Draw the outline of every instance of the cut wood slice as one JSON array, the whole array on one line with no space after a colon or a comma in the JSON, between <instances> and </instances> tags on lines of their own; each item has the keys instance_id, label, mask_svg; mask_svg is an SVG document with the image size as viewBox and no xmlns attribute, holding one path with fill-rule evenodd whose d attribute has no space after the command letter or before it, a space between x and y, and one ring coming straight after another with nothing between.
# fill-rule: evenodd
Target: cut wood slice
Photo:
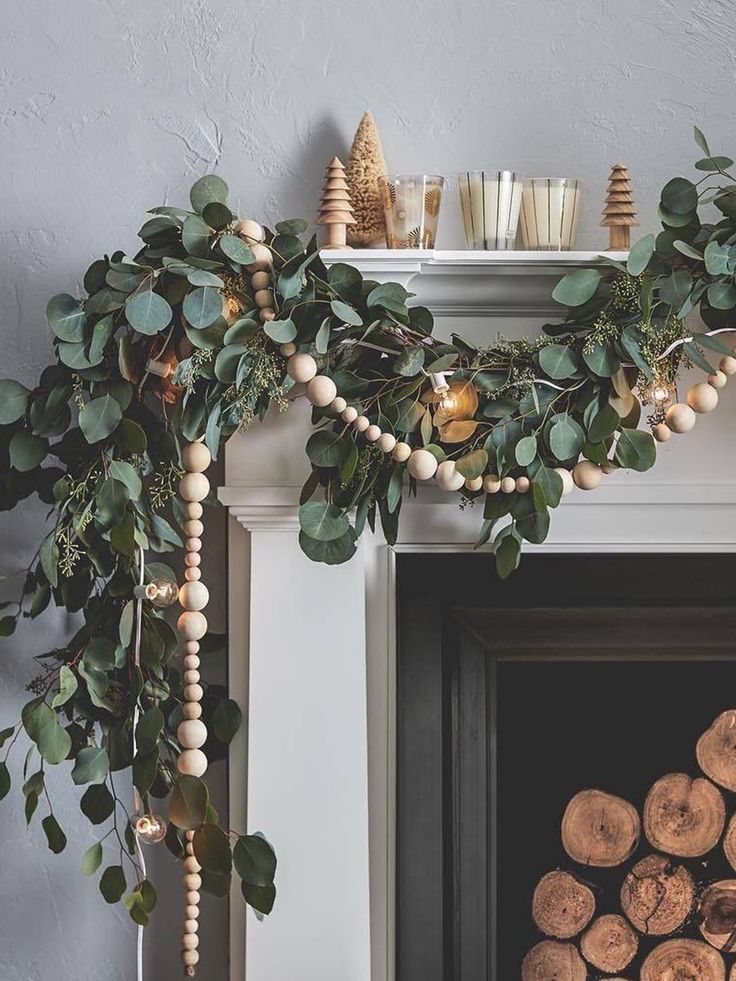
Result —
<instances>
[{"instance_id":1,"label":"cut wood slice","mask_svg":"<svg viewBox=\"0 0 736 981\"><path fill-rule=\"evenodd\" d=\"M581 951L586 960L599 970L609 973L622 970L630 964L638 951L638 939L629 923L621 916L614 914L608 914L597 918L583 935L581 942Z\"/></svg>"},{"instance_id":2,"label":"cut wood slice","mask_svg":"<svg viewBox=\"0 0 736 981\"><path fill-rule=\"evenodd\" d=\"M558 939L569 939L581 932L590 921L595 911L595 900L592 890L574 876L564 871L558 870L547 873L539 882L534 892L532 906L533 919L542 933Z\"/></svg>"},{"instance_id":3,"label":"cut wood slice","mask_svg":"<svg viewBox=\"0 0 736 981\"><path fill-rule=\"evenodd\" d=\"M535 945L524 957L521 969L521 981L587 981L587 971L583 961L574 945L548 940Z\"/></svg>"},{"instance_id":4,"label":"cut wood slice","mask_svg":"<svg viewBox=\"0 0 736 981\"><path fill-rule=\"evenodd\" d=\"M683 857L696 857L704 854L717 844L723 831L725 820L725 805L720 791L709 781L703 778L694 779L685 774L676 773L664 776L652 786L645 801L643 815L644 832L650 843L657 849L672 855Z\"/></svg>"},{"instance_id":5,"label":"cut wood slice","mask_svg":"<svg viewBox=\"0 0 736 981\"><path fill-rule=\"evenodd\" d=\"M698 764L705 774L718 785L732 791L736 791L736 710L728 710L719 715L708 730L698 740L696 751Z\"/></svg>"},{"instance_id":6,"label":"cut wood slice","mask_svg":"<svg viewBox=\"0 0 736 981\"><path fill-rule=\"evenodd\" d=\"M630 803L620 798L596 789L587 789L577 794L567 806L561 824L563 846L570 857L581 864L599 867L613 867L625 861L633 852L638 844L640 833L640 821L636 810Z\"/></svg>"},{"instance_id":7,"label":"cut wood slice","mask_svg":"<svg viewBox=\"0 0 736 981\"><path fill-rule=\"evenodd\" d=\"M712 884L703 892L698 909L698 915L701 921L700 930L705 940L717 949L732 953L736 947L736 880L722 880Z\"/></svg>"},{"instance_id":8,"label":"cut wood slice","mask_svg":"<svg viewBox=\"0 0 736 981\"><path fill-rule=\"evenodd\" d=\"M734 814L729 821L723 841L723 847L726 858L733 869L736 870L736 814Z\"/></svg>"},{"instance_id":9,"label":"cut wood slice","mask_svg":"<svg viewBox=\"0 0 736 981\"><path fill-rule=\"evenodd\" d=\"M640 974L640 981L725 981L726 973L723 959L717 951L700 941L683 938L675 938L662 943L651 952L643 963Z\"/></svg>"},{"instance_id":10,"label":"cut wood slice","mask_svg":"<svg viewBox=\"0 0 736 981\"><path fill-rule=\"evenodd\" d=\"M649 855L637 863L626 877L621 887L620 900L623 911L634 926L642 933L652 935L672 934L684 923L691 911L695 894L695 885L689 872L683 865L674 865L667 857L659 855Z\"/></svg>"}]
</instances>

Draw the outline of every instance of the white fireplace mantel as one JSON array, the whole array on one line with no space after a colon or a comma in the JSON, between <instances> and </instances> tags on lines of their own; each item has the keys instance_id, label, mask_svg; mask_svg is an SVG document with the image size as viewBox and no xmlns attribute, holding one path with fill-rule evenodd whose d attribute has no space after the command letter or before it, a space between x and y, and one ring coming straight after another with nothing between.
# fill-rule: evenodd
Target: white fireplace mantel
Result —
<instances>
[{"instance_id":1,"label":"white fireplace mantel","mask_svg":"<svg viewBox=\"0 0 736 981\"><path fill-rule=\"evenodd\" d=\"M277 907L265 923L246 916L237 891L231 904L231 981L394 981L394 811L395 553L471 549L482 517L476 508L458 509L456 496L428 486L403 507L399 542L390 549L379 535L365 534L355 558L337 568L311 563L299 549L297 512L300 488L310 469L303 447L310 430L308 406L296 403L285 417L274 414L226 446L226 480L218 495L229 510L229 658L231 695L245 708L247 724L232 746L230 764L230 827L266 831L279 855ZM527 550L582 552L673 552L672 575L679 575L676 554L700 551L736 551L736 454L730 452L736 408L735 384L722 391L718 412L699 420L695 431L662 447L655 470L647 474L615 473L595 493L574 492L553 515L549 541ZM529 318L552 312L551 290L562 272L596 257L589 254L375 252L324 253L325 261L351 261L368 279L400 281L438 315L437 334L448 335L462 315L462 333L475 339L529 331Z\"/></svg>"}]
</instances>

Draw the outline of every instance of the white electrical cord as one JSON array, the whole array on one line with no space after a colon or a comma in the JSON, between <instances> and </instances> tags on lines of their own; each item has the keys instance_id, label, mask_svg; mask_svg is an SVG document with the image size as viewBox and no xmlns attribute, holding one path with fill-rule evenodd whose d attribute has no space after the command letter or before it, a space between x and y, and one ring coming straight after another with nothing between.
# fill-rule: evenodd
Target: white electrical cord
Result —
<instances>
[{"instance_id":1,"label":"white electrical cord","mask_svg":"<svg viewBox=\"0 0 736 981\"><path fill-rule=\"evenodd\" d=\"M136 617L135 634L134 663L137 668L140 664L140 654L142 630L143 604L143 598L140 594L136 601L135 613ZM137 932L137 981L144 981L143 956L144 928L139 925ZM133 716L132 749L134 758L137 750L136 737L136 732L139 716L139 707L136 699ZM136 849L143 878L147 876L145 859L139 838L136 831L135 836ZM139 552L140 571L139 578L139 585L143 587L145 564L144 551L140 547ZM135 812L139 816L142 804L138 790L134 786L133 791Z\"/></svg>"}]
</instances>

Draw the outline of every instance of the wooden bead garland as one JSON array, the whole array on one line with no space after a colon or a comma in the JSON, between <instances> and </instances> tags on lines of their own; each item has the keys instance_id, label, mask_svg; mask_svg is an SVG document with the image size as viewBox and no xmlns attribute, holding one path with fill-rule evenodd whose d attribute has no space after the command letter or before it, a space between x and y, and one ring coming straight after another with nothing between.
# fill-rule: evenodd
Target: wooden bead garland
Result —
<instances>
[{"instance_id":1,"label":"wooden bead garland","mask_svg":"<svg viewBox=\"0 0 736 981\"><path fill-rule=\"evenodd\" d=\"M696 413L703 414L711 412L717 407L719 399L718 393L715 388L706 382L693 385L689 390L687 396L687 403Z\"/></svg>"},{"instance_id":2,"label":"wooden bead garland","mask_svg":"<svg viewBox=\"0 0 736 981\"><path fill-rule=\"evenodd\" d=\"M304 353L298 353L291 356L287 362L286 369L290 378L296 382L301 383L308 383L317 375L317 365L315 360L311 355Z\"/></svg>"},{"instance_id":3,"label":"wooden bead garland","mask_svg":"<svg viewBox=\"0 0 736 981\"><path fill-rule=\"evenodd\" d=\"M688 405L681 403L675 403L667 409L666 416L666 422L672 432L679 434L687 433L692 430L696 422L696 415L693 409Z\"/></svg>"},{"instance_id":4,"label":"wooden bead garland","mask_svg":"<svg viewBox=\"0 0 736 981\"><path fill-rule=\"evenodd\" d=\"M600 483L603 477L603 473L599 465L587 460L583 460L576 464L572 472L572 478L577 487L583 490L591 490L596 488Z\"/></svg>"},{"instance_id":5,"label":"wooden bead garland","mask_svg":"<svg viewBox=\"0 0 736 981\"><path fill-rule=\"evenodd\" d=\"M209 602L209 593L201 578L200 564L201 536L204 530L201 501L209 494L210 484L204 473L211 461L209 450L202 442L196 442L183 447L182 460L186 471L179 484L180 495L185 502L186 520L183 527L185 536L185 581L179 591L179 601L183 610L177 622L177 628L184 645L184 680L182 711L183 720L178 727L177 736L181 749L177 762L178 773L200 777L207 771L208 760L202 749L207 739L207 728L201 720L204 690L200 682L200 642L208 630L207 618L201 611ZM186 831L186 854L184 865L184 883L186 891L186 906L182 940L182 959L187 977L194 976L199 957L198 944L199 890L201 886L200 865L194 854L193 842L194 831ZM264 233L255 222L243 221L238 226L239 234L251 236L255 240Z\"/></svg>"},{"instance_id":6,"label":"wooden bead garland","mask_svg":"<svg viewBox=\"0 0 736 981\"><path fill-rule=\"evenodd\" d=\"M407 464L407 468L411 476L418 480L427 480L434 476L438 468L438 463L436 457L427 450L421 449L411 451Z\"/></svg>"},{"instance_id":7,"label":"wooden bead garland","mask_svg":"<svg viewBox=\"0 0 736 981\"><path fill-rule=\"evenodd\" d=\"M308 381L306 392L307 397L310 402L317 407L323 408L331 404L337 395L337 389L333 380L325 375L317 375Z\"/></svg>"},{"instance_id":8,"label":"wooden bead garland","mask_svg":"<svg viewBox=\"0 0 736 981\"><path fill-rule=\"evenodd\" d=\"M435 476L436 482L442 489L452 491L458 490L465 485L465 479L461 474L457 472L455 462L451 460L446 460L438 465Z\"/></svg>"}]
</instances>

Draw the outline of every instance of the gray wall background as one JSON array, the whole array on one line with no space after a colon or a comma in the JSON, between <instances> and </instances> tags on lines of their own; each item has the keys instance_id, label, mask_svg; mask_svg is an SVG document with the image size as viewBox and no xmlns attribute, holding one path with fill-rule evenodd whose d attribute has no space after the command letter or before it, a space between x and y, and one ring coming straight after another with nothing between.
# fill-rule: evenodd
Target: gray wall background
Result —
<instances>
[{"instance_id":1,"label":"gray wall background","mask_svg":"<svg viewBox=\"0 0 736 981\"><path fill-rule=\"evenodd\" d=\"M379 125L390 170L450 173L471 167L512 168L526 174L577 176L584 181L584 208L578 242L580 248L603 248L607 238L598 223L609 166L620 159L631 167L643 229L654 229L659 186L676 173L688 174L698 153L690 134L695 121L708 133L714 153L735 150L733 85L736 60L732 4L727 0L407 0L401 2L220 0L7 0L0 46L0 323L3 341L2 373L32 383L52 351L43 311L49 294L79 288L86 265L104 251L133 248L147 208L160 203L185 203L190 183L212 169L228 179L239 214L265 218L314 215L324 166L333 153L345 154L362 111L370 107ZM94 882L81 878L78 859L94 836L66 782L57 774L57 807L71 844L61 858L50 855L37 825L27 834L17 794L1 804L0 863L4 885L0 911L0 977L5 981L124 981L134 979L134 930L123 909L104 907ZM70 626L51 612L2 643L0 726L15 720L33 670L30 656L62 640ZM146 941L149 978L177 977L180 894L177 871L156 852L161 901ZM2 520L3 573L24 567L35 550L45 511L31 503ZM226 978L227 940L224 905L206 899L203 976L222 981ZM209 518L204 576L214 589L214 623L223 619L225 539L222 518ZM460 231L452 188L441 219L439 247L459 246ZM214 773L218 798L224 798L224 774Z\"/></svg>"}]
</instances>

